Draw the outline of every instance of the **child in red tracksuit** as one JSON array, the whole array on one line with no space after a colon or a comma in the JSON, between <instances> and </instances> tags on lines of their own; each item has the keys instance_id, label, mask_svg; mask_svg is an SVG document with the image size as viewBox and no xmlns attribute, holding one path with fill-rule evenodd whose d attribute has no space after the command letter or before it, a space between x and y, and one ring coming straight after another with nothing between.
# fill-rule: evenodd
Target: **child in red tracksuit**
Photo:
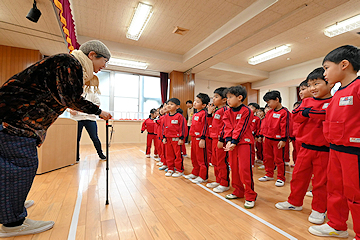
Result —
<instances>
[{"instance_id":1,"label":"child in red tracksuit","mask_svg":"<svg viewBox=\"0 0 360 240\"><path fill-rule=\"evenodd\" d=\"M297 162L292 175L292 179L290 183L291 187L291 192L287 201L276 203L276 208L283 210L302 210L303 200L309 185L311 179L313 174L312 184L313 188L312 212L308 219L311 223L322 224L325 218L325 214L327 207L327 193L326 189L327 177L327 173L323 169L327 169L329 156L329 144L326 140L323 134L323 120L325 117L325 111L331 100L331 88L334 86L325 81L323 68L317 68L309 74L308 79L309 90L313 94L314 98L307 98L303 100L300 106L293 110L293 121L299 124L298 132L296 137L298 141L303 142L299 152Z\"/></svg>"},{"instance_id":2,"label":"child in red tracksuit","mask_svg":"<svg viewBox=\"0 0 360 240\"><path fill-rule=\"evenodd\" d=\"M260 129L261 120L256 114L260 107L257 103L249 103L248 106L252 111L254 115L254 117L252 121L251 126L252 132L256 143L258 140ZM252 151L252 166L254 166L255 158L255 154L256 144L254 144Z\"/></svg>"},{"instance_id":3,"label":"child in red tracksuit","mask_svg":"<svg viewBox=\"0 0 360 240\"><path fill-rule=\"evenodd\" d=\"M225 140L223 134L224 123L223 120L223 116L228 107L226 104L227 100L226 96L224 92L227 88L221 87L214 91L213 101L213 105L208 107L208 112L213 114L211 124L209 127L210 136L212 140L212 150L211 161L214 167L214 171L217 182L207 183L206 186L213 189L213 191L218 193L226 191L230 189L229 185L230 185L229 173L228 152L223 150Z\"/></svg>"},{"instance_id":4,"label":"child in red tracksuit","mask_svg":"<svg viewBox=\"0 0 360 240\"><path fill-rule=\"evenodd\" d=\"M223 118L224 124L224 136L226 140L226 144L225 151L229 151L230 163L232 175L232 185L235 189L233 193L225 196L228 199L233 199L245 197L245 201L244 208L252 208L254 207L257 194L254 190L254 186L251 160L252 151L254 140L251 128L252 120L254 116L250 108L244 105L243 102L247 95L246 89L242 86L234 86L226 89L227 101L230 108L225 113Z\"/></svg>"},{"instance_id":5,"label":"child in red tracksuit","mask_svg":"<svg viewBox=\"0 0 360 240\"><path fill-rule=\"evenodd\" d=\"M290 118L291 120L290 112L286 108L282 106L280 92L275 90L266 93L263 98L271 109L267 113L265 117L265 121L261 128L261 135L265 136L264 143L264 162L266 173L264 177L259 178L259 181L263 182L265 181L274 180L273 176L274 174L274 161L276 165L278 173L277 176L277 180L274 186L280 187L284 186L285 180L285 161L284 157L285 153L285 148L284 148L292 130L291 123Z\"/></svg>"},{"instance_id":6,"label":"child in red tracksuit","mask_svg":"<svg viewBox=\"0 0 360 240\"><path fill-rule=\"evenodd\" d=\"M207 153L205 140L208 129L207 119L208 115L206 108L207 104L211 101L208 95L203 93L199 93L195 98L194 103L194 107L197 111L193 116L192 120L192 124L190 128L191 144L191 157L193 168L191 174L185 176L185 178L190 179L194 183L202 183L207 181L208 177L208 166Z\"/></svg>"},{"instance_id":7,"label":"child in red tracksuit","mask_svg":"<svg viewBox=\"0 0 360 240\"><path fill-rule=\"evenodd\" d=\"M165 144L163 144L163 132L164 120L165 116L168 112L167 105L167 103L164 103L160 108L160 112L159 110L160 115L159 119L155 122L158 124L158 133L160 144L159 143L161 151L160 152L160 162L156 165L160 166L159 169L159 170L163 170L167 169L166 154Z\"/></svg>"},{"instance_id":8,"label":"child in red tracksuit","mask_svg":"<svg viewBox=\"0 0 360 240\"><path fill-rule=\"evenodd\" d=\"M150 153L152 142L154 142L154 155L156 156L158 155L157 148L156 146L155 148L155 139L157 135L156 136L155 127L155 121L154 123L156 109L151 109L150 113L149 118L144 121L142 125L141 132L142 134L146 129L148 133L147 136L146 157L150 158Z\"/></svg>"},{"instance_id":9,"label":"child in red tracksuit","mask_svg":"<svg viewBox=\"0 0 360 240\"><path fill-rule=\"evenodd\" d=\"M260 134L261 126L265 117L265 115L264 108L260 108L257 113L257 115L260 119L260 123L259 130L257 134L257 140L255 144L256 146L256 157L258 162L262 164L263 162L263 147L262 136Z\"/></svg>"},{"instance_id":10,"label":"child in red tracksuit","mask_svg":"<svg viewBox=\"0 0 360 240\"><path fill-rule=\"evenodd\" d=\"M353 221L353 229L356 235L355 239L360 240L360 186L359 188L360 150L360 77L356 75L360 68L360 49L354 46L347 45L338 48L330 52L323 60L323 66L325 70L324 75L329 84L334 84L341 81L341 86L335 94L326 110L326 116L323 125L323 130L325 137L330 142L330 154L327 172L328 176L327 189L327 215L329 222L319 226L313 226L309 228L309 232L318 236L325 236L348 237L347 226L347 222L350 210Z\"/></svg>"},{"instance_id":11,"label":"child in red tracksuit","mask_svg":"<svg viewBox=\"0 0 360 240\"><path fill-rule=\"evenodd\" d=\"M184 143L184 139L186 136L186 121L182 114L176 111L180 106L180 100L176 98L172 98L167 101L167 106L169 113L164 117L163 124L163 143L165 144L166 158L166 162L169 170L165 174L165 176L170 177L179 177L183 175L184 168L183 165L183 159L181 151L181 147Z\"/></svg>"}]
</instances>

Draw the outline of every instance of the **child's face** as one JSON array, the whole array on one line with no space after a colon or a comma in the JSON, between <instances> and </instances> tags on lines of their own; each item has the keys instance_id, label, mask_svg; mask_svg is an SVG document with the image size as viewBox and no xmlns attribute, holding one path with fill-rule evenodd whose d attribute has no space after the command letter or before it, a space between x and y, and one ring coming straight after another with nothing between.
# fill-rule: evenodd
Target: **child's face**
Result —
<instances>
[{"instance_id":1,"label":"child's face","mask_svg":"<svg viewBox=\"0 0 360 240\"><path fill-rule=\"evenodd\" d=\"M235 94L227 93L227 102L230 107L237 107L241 105L242 103L242 97L243 99L242 95L237 96L233 95Z\"/></svg>"},{"instance_id":2,"label":"child's face","mask_svg":"<svg viewBox=\"0 0 360 240\"><path fill-rule=\"evenodd\" d=\"M253 106L251 105L247 106L251 109L254 114L258 113L257 112L257 109Z\"/></svg>"},{"instance_id":3,"label":"child's face","mask_svg":"<svg viewBox=\"0 0 360 240\"><path fill-rule=\"evenodd\" d=\"M190 108L194 105L192 103L186 103L187 108Z\"/></svg>"},{"instance_id":4,"label":"child's face","mask_svg":"<svg viewBox=\"0 0 360 240\"><path fill-rule=\"evenodd\" d=\"M267 101L267 104L270 109L276 109L277 105L278 107L279 102L278 97L276 100L272 100L272 99Z\"/></svg>"},{"instance_id":5,"label":"child's face","mask_svg":"<svg viewBox=\"0 0 360 240\"><path fill-rule=\"evenodd\" d=\"M331 90L331 84L327 83L322 79L316 79L312 80L309 80L308 83L310 93L316 98L321 98L325 97L329 95Z\"/></svg>"},{"instance_id":6,"label":"child's face","mask_svg":"<svg viewBox=\"0 0 360 240\"><path fill-rule=\"evenodd\" d=\"M295 104L293 107L293 109L295 109L301 104Z\"/></svg>"},{"instance_id":7,"label":"child's face","mask_svg":"<svg viewBox=\"0 0 360 240\"><path fill-rule=\"evenodd\" d=\"M155 117L158 117L159 115L159 109L157 109L155 113Z\"/></svg>"},{"instance_id":8,"label":"child's face","mask_svg":"<svg viewBox=\"0 0 360 240\"><path fill-rule=\"evenodd\" d=\"M215 93L214 92L213 100L213 104L218 107L224 105L226 102L226 98L222 98L219 94Z\"/></svg>"},{"instance_id":9,"label":"child's face","mask_svg":"<svg viewBox=\"0 0 360 240\"><path fill-rule=\"evenodd\" d=\"M206 107L206 105L202 103L201 99L197 97L195 97L193 105L195 109L200 110L201 110Z\"/></svg>"},{"instance_id":10,"label":"child's face","mask_svg":"<svg viewBox=\"0 0 360 240\"><path fill-rule=\"evenodd\" d=\"M171 112L176 112L176 111L179 107L179 106L172 102L168 102L167 107L170 113Z\"/></svg>"},{"instance_id":11,"label":"child's face","mask_svg":"<svg viewBox=\"0 0 360 240\"><path fill-rule=\"evenodd\" d=\"M299 95L301 99L306 99L304 98L312 97L312 95L309 90L307 86L300 86Z\"/></svg>"},{"instance_id":12,"label":"child's face","mask_svg":"<svg viewBox=\"0 0 360 240\"><path fill-rule=\"evenodd\" d=\"M341 62L338 64L329 61L325 61L323 65L323 67L325 70L324 74L326 81L330 84L334 84L341 81L344 77L344 73L341 68Z\"/></svg>"},{"instance_id":13,"label":"child's face","mask_svg":"<svg viewBox=\"0 0 360 240\"><path fill-rule=\"evenodd\" d=\"M267 114L267 113L271 108L269 107L265 107L264 112L265 110L265 114Z\"/></svg>"},{"instance_id":14,"label":"child's face","mask_svg":"<svg viewBox=\"0 0 360 240\"><path fill-rule=\"evenodd\" d=\"M264 118L265 114L263 111L257 111L256 115L260 118L262 118L260 119Z\"/></svg>"}]
</instances>

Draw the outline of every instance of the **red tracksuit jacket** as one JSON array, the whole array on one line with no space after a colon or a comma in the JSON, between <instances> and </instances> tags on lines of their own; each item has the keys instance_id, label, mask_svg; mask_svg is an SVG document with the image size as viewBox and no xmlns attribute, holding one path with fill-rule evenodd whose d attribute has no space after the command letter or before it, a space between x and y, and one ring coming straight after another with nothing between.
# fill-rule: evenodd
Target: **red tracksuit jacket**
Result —
<instances>
[{"instance_id":1,"label":"red tracksuit jacket","mask_svg":"<svg viewBox=\"0 0 360 240\"><path fill-rule=\"evenodd\" d=\"M225 111L229 109L229 107L227 106L225 106L221 108L216 110L213 117L212 118L211 127L209 126L210 137L213 139L217 139L223 142L225 141L223 134L224 136L224 130L223 132L224 125L223 118Z\"/></svg>"},{"instance_id":2,"label":"red tracksuit jacket","mask_svg":"<svg viewBox=\"0 0 360 240\"><path fill-rule=\"evenodd\" d=\"M234 144L254 144L254 139L251 128L251 124L254 116L250 108L249 108L243 104L236 108L230 108L226 110L223 117L224 125L224 136L227 142L231 141Z\"/></svg>"},{"instance_id":3,"label":"red tracksuit jacket","mask_svg":"<svg viewBox=\"0 0 360 240\"><path fill-rule=\"evenodd\" d=\"M309 145L318 146L325 146L329 147L329 144L325 138L323 132L323 120L319 119L320 115L325 116L325 110L328 106L332 98L323 99L313 98L307 98L302 101L300 106L293 110L293 119L294 123L299 123L298 132L296 136L296 140ZM318 118L311 118L312 115L309 114L310 110L314 115L316 111L319 116Z\"/></svg>"},{"instance_id":4,"label":"red tracksuit jacket","mask_svg":"<svg viewBox=\"0 0 360 240\"><path fill-rule=\"evenodd\" d=\"M186 135L187 134L186 129L187 129L186 120L183 116L183 115L179 113L176 113L173 115L168 114L164 116L163 121L163 137L167 137L183 139Z\"/></svg>"},{"instance_id":5,"label":"red tracksuit jacket","mask_svg":"<svg viewBox=\"0 0 360 240\"><path fill-rule=\"evenodd\" d=\"M324 127L324 133L325 137L331 144L336 145L341 147L343 151L350 153L357 154L354 152L360 153L360 106L360 76L348 85L343 88L340 88L334 95L326 111L326 119L323 125Z\"/></svg>"},{"instance_id":6,"label":"red tracksuit jacket","mask_svg":"<svg viewBox=\"0 0 360 240\"><path fill-rule=\"evenodd\" d=\"M253 118L251 125L251 129L254 136L254 137L258 137L260 132L260 128L261 122L259 121L261 121L259 117L254 115Z\"/></svg>"},{"instance_id":7,"label":"red tracksuit jacket","mask_svg":"<svg viewBox=\"0 0 360 240\"><path fill-rule=\"evenodd\" d=\"M204 109L201 110L193 115L191 128L190 129L190 136L203 139L206 139L208 128L207 117L208 119L208 112Z\"/></svg>"},{"instance_id":8,"label":"red tracksuit jacket","mask_svg":"<svg viewBox=\"0 0 360 240\"><path fill-rule=\"evenodd\" d=\"M262 135L270 139L282 141L286 141L289 137L292 130L290 112L284 107L280 108L282 109L276 110L272 109L268 111L263 122L261 126L261 135Z\"/></svg>"},{"instance_id":9,"label":"red tracksuit jacket","mask_svg":"<svg viewBox=\"0 0 360 240\"><path fill-rule=\"evenodd\" d=\"M155 129L155 124L154 119L149 118L147 119L143 122L141 130L142 132L146 130L147 130L148 133L152 134L156 134L155 130L154 127Z\"/></svg>"}]
</instances>

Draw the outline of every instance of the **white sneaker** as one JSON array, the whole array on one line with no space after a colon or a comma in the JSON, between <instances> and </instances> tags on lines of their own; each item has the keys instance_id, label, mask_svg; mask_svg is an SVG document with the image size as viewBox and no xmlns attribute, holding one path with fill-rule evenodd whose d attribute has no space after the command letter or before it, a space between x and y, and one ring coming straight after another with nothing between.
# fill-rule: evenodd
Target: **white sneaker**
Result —
<instances>
[{"instance_id":1,"label":"white sneaker","mask_svg":"<svg viewBox=\"0 0 360 240\"><path fill-rule=\"evenodd\" d=\"M275 207L281 210L295 210L299 211L302 210L302 206L295 206L291 204L287 201L283 202L279 202L275 204Z\"/></svg>"},{"instance_id":2,"label":"white sneaker","mask_svg":"<svg viewBox=\"0 0 360 240\"><path fill-rule=\"evenodd\" d=\"M14 227L6 227L2 225L0 231L0 236L1 238L18 236L25 235L35 234L43 232L52 228L55 222L51 221L37 221L29 219L25 219L25 220L22 225Z\"/></svg>"},{"instance_id":3,"label":"white sneaker","mask_svg":"<svg viewBox=\"0 0 360 240\"><path fill-rule=\"evenodd\" d=\"M309 217L308 220L310 222L316 224L323 224L325 219L325 215L326 215L325 213L321 213L314 210L312 210L312 212Z\"/></svg>"},{"instance_id":4,"label":"white sneaker","mask_svg":"<svg viewBox=\"0 0 360 240\"><path fill-rule=\"evenodd\" d=\"M195 183L195 184L207 182L207 180L205 180L198 176L197 178L191 180L191 182Z\"/></svg>"},{"instance_id":5,"label":"white sneaker","mask_svg":"<svg viewBox=\"0 0 360 240\"><path fill-rule=\"evenodd\" d=\"M159 155L154 155L154 158L159 158Z\"/></svg>"},{"instance_id":6,"label":"white sneaker","mask_svg":"<svg viewBox=\"0 0 360 240\"><path fill-rule=\"evenodd\" d=\"M326 223L327 224L325 224L318 226L313 226L309 227L308 231L314 235L319 236L326 237L330 237L347 238L348 236L348 232L346 231L338 231L331 227Z\"/></svg>"},{"instance_id":7,"label":"white sneaker","mask_svg":"<svg viewBox=\"0 0 360 240\"><path fill-rule=\"evenodd\" d=\"M265 168L265 166L263 165L261 165L257 168L260 170L266 169Z\"/></svg>"},{"instance_id":8,"label":"white sneaker","mask_svg":"<svg viewBox=\"0 0 360 240\"><path fill-rule=\"evenodd\" d=\"M144 155L147 157L145 158L150 158L150 155L148 154Z\"/></svg>"},{"instance_id":9,"label":"white sneaker","mask_svg":"<svg viewBox=\"0 0 360 240\"><path fill-rule=\"evenodd\" d=\"M187 174L189 175L185 175L183 176L187 179L194 179L198 177L193 174Z\"/></svg>"},{"instance_id":10,"label":"white sneaker","mask_svg":"<svg viewBox=\"0 0 360 240\"><path fill-rule=\"evenodd\" d=\"M217 193L221 193L229 190L230 188L231 187L227 187L220 185L218 186L214 188L213 187L213 191Z\"/></svg>"},{"instance_id":11,"label":"white sneaker","mask_svg":"<svg viewBox=\"0 0 360 240\"><path fill-rule=\"evenodd\" d=\"M25 208L29 208L34 204L34 200L27 200L26 202L25 200L24 206Z\"/></svg>"},{"instance_id":12,"label":"white sneaker","mask_svg":"<svg viewBox=\"0 0 360 240\"><path fill-rule=\"evenodd\" d=\"M275 186L280 187L284 186L285 182L279 179L277 179L276 183L275 181Z\"/></svg>"},{"instance_id":13,"label":"white sneaker","mask_svg":"<svg viewBox=\"0 0 360 240\"><path fill-rule=\"evenodd\" d=\"M176 172L172 174L172 177L179 177L185 175L183 174L185 173L181 172L176 171Z\"/></svg>"},{"instance_id":14,"label":"white sneaker","mask_svg":"<svg viewBox=\"0 0 360 240\"><path fill-rule=\"evenodd\" d=\"M312 191L308 191L307 193L306 191L306 196L311 197L313 197L313 195Z\"/></svg>"},{"instance_id":15,"label":"white sneaker","mask_svg":"<svg viewBox=\"0 0 360 240\"><path fill-rule=\"evenodd\" d=\"M213 164L211 163L209 163L209 166L213 166Z\"/></svg>"},{"instance_id":16,"label":"white sneaker","mask_svg":"<svg viewBox=\"0 0 360 240\"><path fill-rule=\"evenodd\" d=\"M163 166L159 167L159 170L164 170L168 167L165 165L161 165Z\"/></svg>"},{"instance_id":17,"label":"white sneaker","mask_svg":"<svg viewBox=\"0 0 360 240\"><path fill-rule=\"evenodd\" d=\"M172 170L168 170L165 174L166 178L167 177L173 176L171 175L175 172Z\"/></svg>"},{"instance_id":18,"label":"white sneaker","mask_svg":"<svg viewBox=\"0 0 360 240\"><path fill-rule=\"evenodd\" d=\"M285 166L290 166L290 162L285 162Z\"/></svg>"},{"instance_id":19,"label":"white sneaker","mask_svg":"<svg viewBox=\"0 0 360 240\"><path fill-rule=\"evenodd\" d=\"M219 183L215 182L210 182L212 183L208 183L207 182L206 187L211 188L215 188L220 185Z\"/></svg>"},{"instance_id":20,"label":"white sneaker","mask_svg":"<svg viewBox=\"0 0 360 240\"><path fill-rule=\"evenodd\" d=\"M263 182L268 181L274 180L274 178L273 177L269 177L265 175L265 176L258 179L258 180Z\"/></svg>"},{"instance_id":21,"label":"white sneaker","mask_svg":"<svg viewBox=\"0 0 360 240\"><path fill-rule=\"evenodd\" d=\"M228 194L224 197L227 199L231 199L229 200L240 198L235 195L233 194Z\"/></svg>"},{"instance_id":22,"label":"white sneaker","mask_svg":"<svg viewBox=\"0 0 360 240\"><path fill-rule=\"evenodd\" d=\"M248 209L250 209L254 207L255 203L255 201L249 201L245 200L245 202L244 207Z\"/></svg>"},{"instance_id":23,"label":"white sneaker","mask_svg":"<svg viewBox=\"0 0 360 240\"><path fill-rule=\"evenodd\" d=\"M163 166L163 163L161 162L156 163L157 166Z\"/></svg>"}]
</instances>

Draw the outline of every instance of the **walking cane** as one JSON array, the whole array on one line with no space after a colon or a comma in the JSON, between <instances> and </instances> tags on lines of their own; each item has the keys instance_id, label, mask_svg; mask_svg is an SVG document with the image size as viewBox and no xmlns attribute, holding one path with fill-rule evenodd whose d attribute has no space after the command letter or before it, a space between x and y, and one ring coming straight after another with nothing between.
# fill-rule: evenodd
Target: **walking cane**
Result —
<instances>
[{"instance_id":1,"label":"walking cane","mask_svg":"<svg viewBox=\"0 0 360 240\"><path fill-rule=\"evenodd\" d=\"M109 178L108 174L109 170L109 145L108 128L112 126L110 125L109 124L107 119L106 121L106 205L109 205L108 194L108 190Z\"/></svg>"}]
</instances>

